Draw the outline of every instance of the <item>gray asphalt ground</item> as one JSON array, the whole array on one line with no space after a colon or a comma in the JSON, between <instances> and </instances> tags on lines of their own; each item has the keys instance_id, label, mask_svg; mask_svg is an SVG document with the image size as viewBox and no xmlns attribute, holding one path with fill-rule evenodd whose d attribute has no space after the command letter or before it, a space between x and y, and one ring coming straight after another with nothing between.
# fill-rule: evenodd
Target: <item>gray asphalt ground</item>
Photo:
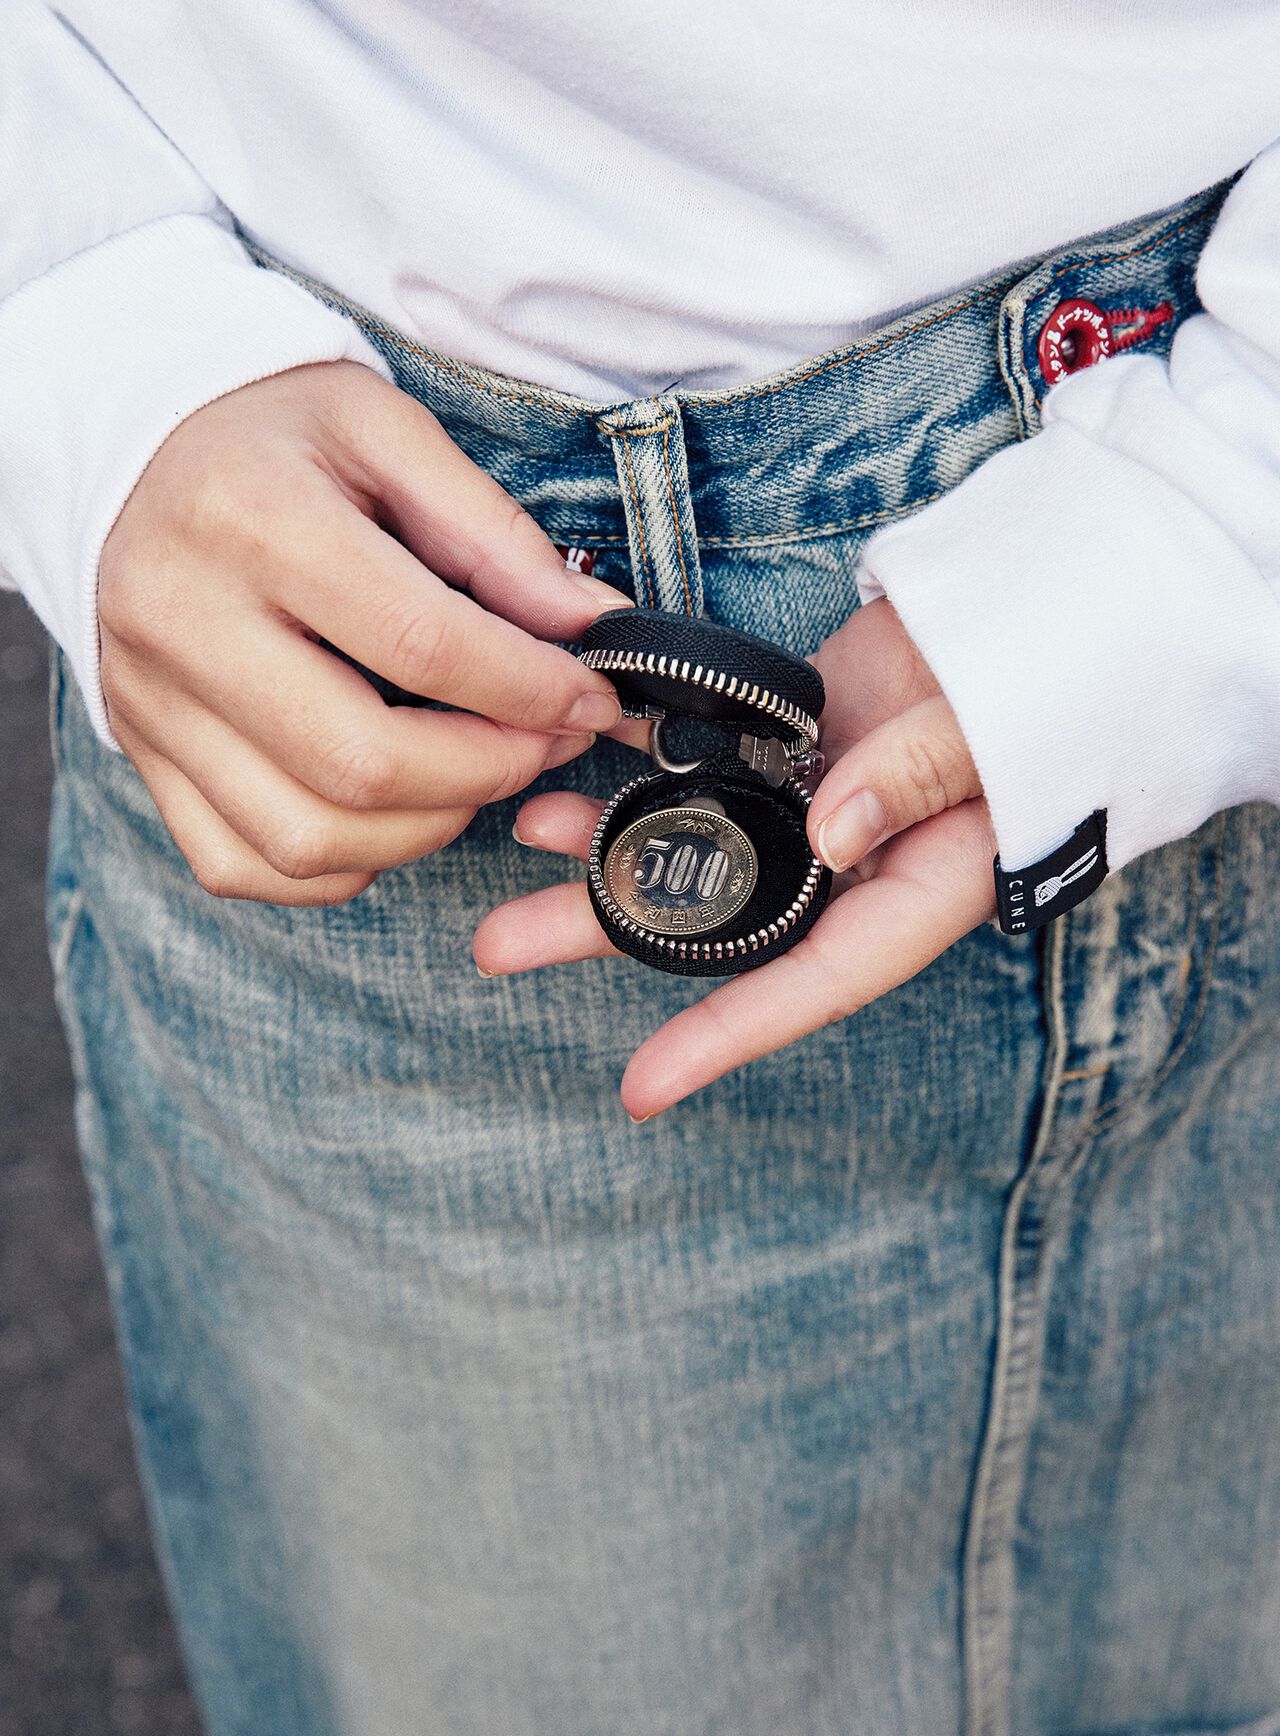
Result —
<instances>
[{"instance_id":1,"label":"gray asphalt ground","mask_svg":"<svg viewBox=\"0 0 1280 1736\"><path fill-rule=\"evenodd\" d=\"M199 1729L164 1603L134 1467L104 1284L74 1144L69 1066L52 994L44 925L43 882L50 768L47 732L47 640L22 599L0 591L0 873L5 906L0 921L0 1736L197 1736Z\"/></svg>"}]
</instances>

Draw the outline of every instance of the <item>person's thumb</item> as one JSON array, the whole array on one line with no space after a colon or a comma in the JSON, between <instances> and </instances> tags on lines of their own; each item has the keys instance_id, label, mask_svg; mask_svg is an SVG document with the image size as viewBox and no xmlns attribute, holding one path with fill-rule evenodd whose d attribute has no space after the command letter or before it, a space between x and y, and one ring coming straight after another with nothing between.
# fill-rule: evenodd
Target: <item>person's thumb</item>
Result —
<instances>
[{"instance_id":1,"label":"person's thumb","mask_svg":"<svg viewBox=\"0 0 1280 1736\"><path fill-rule=\"evenodd\" d=\"M937 694L890 719L862 737L828 771L813 798L808 819L808 834L815 854L836 872L846 871L891 836L942 811L981 794L981 784L967 744L948 701Z\"/></svg>"}]
</instances>

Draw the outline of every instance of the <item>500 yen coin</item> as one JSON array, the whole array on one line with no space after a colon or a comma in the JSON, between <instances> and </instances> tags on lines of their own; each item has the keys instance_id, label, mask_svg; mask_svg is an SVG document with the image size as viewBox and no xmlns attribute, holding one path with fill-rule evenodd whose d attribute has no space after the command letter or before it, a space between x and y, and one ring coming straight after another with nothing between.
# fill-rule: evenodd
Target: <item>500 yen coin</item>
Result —
<instances>
[{"instance_id":1,"label":"500 yen coin","mask_svg":"<svg viewBox=\"0 0 1280 1736\"><path fill-rule=\"evenodd\" d=\"M701 935L726 924L744 908L758 883L759 867L756 851L745 831L722 812L692 803L650 813L626 827L608 849L602 869L608 896L621 911L654 933Z\"/></svg>"}]
</instances>

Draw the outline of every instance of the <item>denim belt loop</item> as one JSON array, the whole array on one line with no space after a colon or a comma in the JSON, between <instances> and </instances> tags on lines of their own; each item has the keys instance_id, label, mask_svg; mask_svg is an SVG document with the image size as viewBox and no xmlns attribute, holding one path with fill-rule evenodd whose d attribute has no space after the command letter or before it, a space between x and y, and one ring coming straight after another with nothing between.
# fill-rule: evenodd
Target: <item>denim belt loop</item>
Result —
<instances>
[{"instance_id":1,"label":"denim belt loop","mask_svg":"<svg viewBox=\"0 0 1280 1736\"><path fill-rule=\"evenodd\" d=\"M680 407L673 395L615 405L596 417L597 427L612 443L625 514L637 599L645 606L698 616L704 613L703 588Z\"/></svg>"}]
</instances>

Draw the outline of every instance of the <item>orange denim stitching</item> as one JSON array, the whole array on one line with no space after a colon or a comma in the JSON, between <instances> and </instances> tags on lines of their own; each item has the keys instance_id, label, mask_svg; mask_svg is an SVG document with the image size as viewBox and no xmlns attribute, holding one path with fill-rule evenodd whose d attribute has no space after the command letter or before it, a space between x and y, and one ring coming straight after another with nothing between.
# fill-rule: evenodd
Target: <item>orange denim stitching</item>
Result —
<instances>
[{"instance_id":1,"label":"orange denim stitching","mask_svg":"<svg viewBox=\"0 0 1280 1736\"><path fill-rule=\"evenodd\" d=\"M1162 230L1138 247L1090 257L1061 265L1053 271L1050 281L1056 281L1073 271L1096 265L1105 264L1137 257L1151 250L1165 240L1193 226L1202 219L1204 212L1200 210L1166 229Z\"/></svg>"}]
</instances>

